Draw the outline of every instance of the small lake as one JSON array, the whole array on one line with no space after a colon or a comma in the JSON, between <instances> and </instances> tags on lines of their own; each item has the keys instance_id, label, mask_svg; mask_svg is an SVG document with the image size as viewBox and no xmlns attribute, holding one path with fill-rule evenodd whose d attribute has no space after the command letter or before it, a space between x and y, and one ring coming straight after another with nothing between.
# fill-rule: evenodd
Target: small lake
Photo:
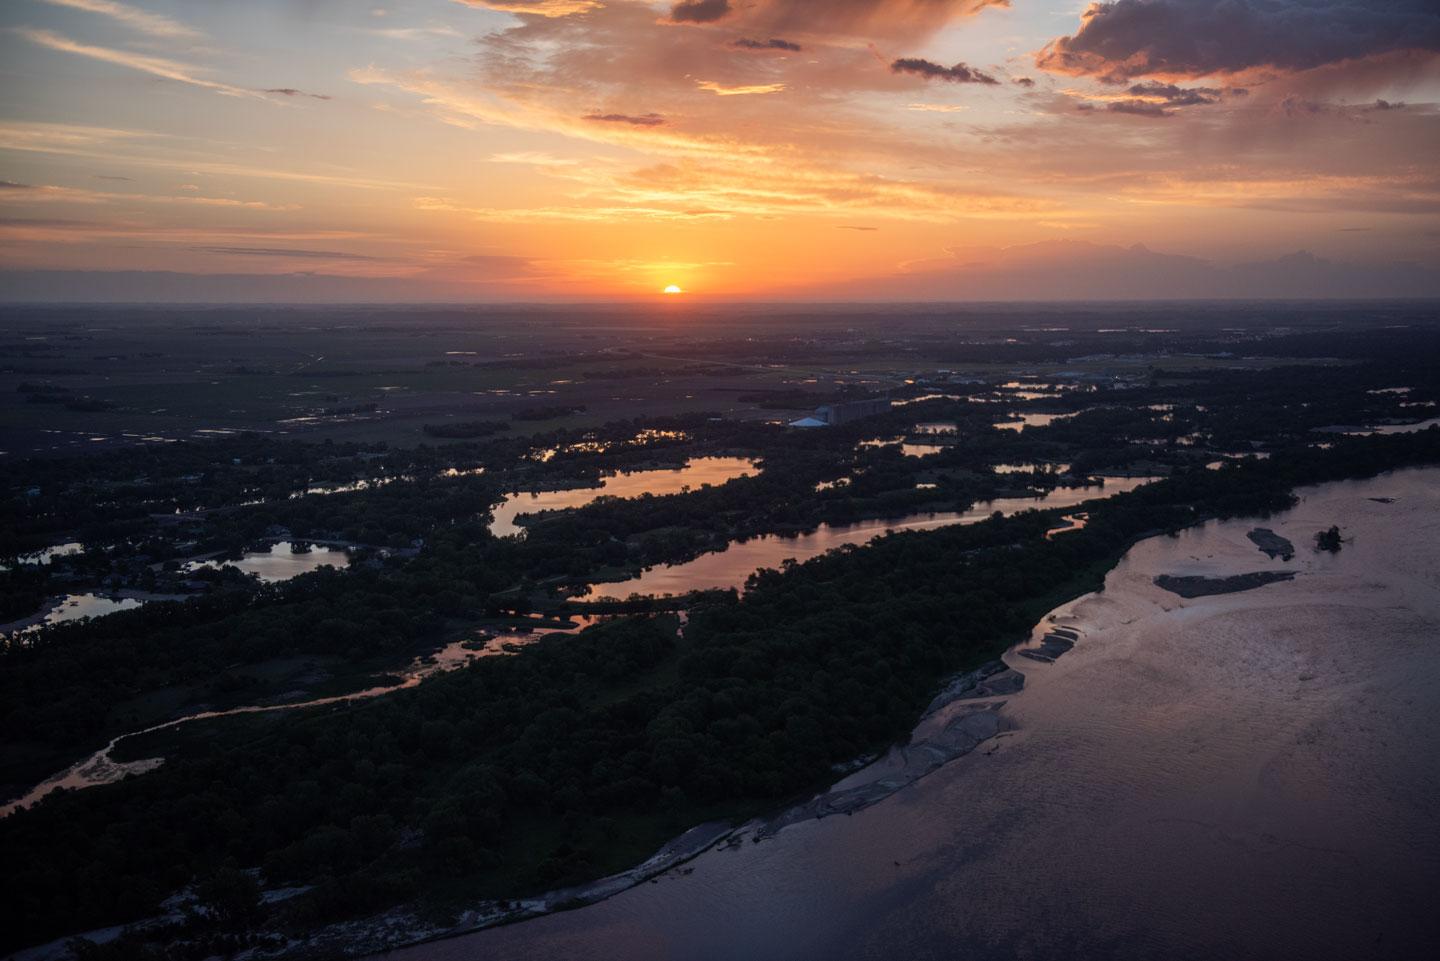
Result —
<instances>
[{"instance_id":1,"label":"small lake","mask_svg":"<svg viewBox=\"0 0 1440 961\"><path fill-rule=\"evenodd\" d=\"M1071 465L1067 463L1017 462L1013 463L1003 463L992 465L992 470L997 474L1025 473L1030 474L1037 470L1052 472L1058 474L1064 474L1070 471Z\"/></svg>"},{"instance_id":2,"label":"small lake","mask_svg":"<svg viewBox=\"0 0 1440 961\"><path fill-rule=\"evenodd\" d=\"M1020 414L1016 420L994 423L995 428L1019 432L1027 427L1045 427L1056 421L1075 416L1076 412L1070 413L1030 413Z\"/></svg>"},{"instance_id":3,"label":"small lake","mask_svg":"<svg viewBox=\"0 0 1440 961\"><path fill-rule=\"evenodd\" d=\"M524 492L509 494L492 511L491 533L496 536L523 535L525 528L514 521L518 516L535 512L571 509L584 506L603 496L627 498L649 494L657 496L679 493L686 489L696 489L705 485L718 485L743 476L758 474L759 470L754 460L740 457L704 457L691 459L683 468L649 470L605 476L598 486L541 492Z\"/></svg>"},{"instance_id":4,"label":"small lake","mask_svg":"<svg viewBox=\"0 0 1440 961\"><path fill-rule=\"evenodd\" d=\"M244 572L256 574L262 581L269 582L283 581L323 566L331 566L342 569L349 566L350 560L347 552L342 548L311 545L308 552L297 553L293 551L291 542L280 541L273 544L265 551L245 552L239 560L218 562L209 561L190 566L232 566Z\"/></svg>"},{"instance_id":5,"label":"small lake","mask_svg":"<svg viewBox=\"0 0 1440 961\"><path fill-rule=\"evenodd\" d=\"M48 547L40 551L19 555L13 559L14 563L22 566L37 565L46 565L56 558L84 552L84 545L77 542L69 542ZM0 570L11 570L9 564L0 564Z\"/></svg>"},{"instance_id":6,"label":"small lake","mask_svg":"<svg viewBox=\"0 0 1440 961\"><path fill-rule=\"evenodd\" d=\"M1417 423L1407 424L1394 424L1372 427L1355 433L1369 433L1387 435L1409 433L1425 430L1440 424L1440 418L1432 418Z\"/></svg>"},{"instance_id":7,"label":"small lake","mask_svg":"<svg viewBox=\"0 0 1440 961\"><path fill-rule=\"evenodd\" d=\"M20 628L16 630L36 629L41 626L55 624L90 617L97 617L120 611L139 607L144 601L131 597L113 597L92 593L67 595L59 600L44 616L40 624L33 624L28 628Z\"/></svg>"},{"instance_id":8,"label":"small lake","mask_svg":"<svg viewBox=\"0 0 1440 961\"><path fill-rule=\"evenodd\" d=\"M935 444L908 443L899 437L893 437L861 441L857 446L861 448L874 448L890 446L900 446L903 456L921 457L947 449L949 445Z\"/></svg>"},{"instance_id":9,"label":"small lake","mask_svg":"<svg viewBox=\"0 0 1440 961\"><path fill-rule=\"evenodd\" d=\"M1154 478L1108 479L1104 485L1079 488L1058 488L1043 497L1013 497L978 503L965 512L920 513L893 519L868 520L849 525L822 525L811 533L790 537L766 535L730 544L724 551L708 553L686 563L655 567L627 581L590 584L575 600L592 600L607 596L623 598L632 593L664 595L716 588L742 588L749 575L759 568L778 568L785 559L807 560L834 548L849 544L862 544L891 531L922 530L984 521L997 512L1008 514L1031 509L1068 508L1094 498L1113 495L1135 489Z\"/></svg>"}]
</instances>

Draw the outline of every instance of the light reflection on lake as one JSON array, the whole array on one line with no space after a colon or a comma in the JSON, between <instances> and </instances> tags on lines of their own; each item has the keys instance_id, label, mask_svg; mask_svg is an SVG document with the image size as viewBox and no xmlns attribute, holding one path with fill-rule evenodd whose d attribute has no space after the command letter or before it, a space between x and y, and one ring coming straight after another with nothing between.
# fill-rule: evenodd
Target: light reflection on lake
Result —
<instances>
[{"instance_id":1,"label":"light reflection on lake","mask_svg":"<svg viewBox=\"0 0 1440 961\"><path fill-rule=\"evenodd\" d=\"M900 446L903 456L921 457L947 449L948 445L938 444L905 443L902 437L894 437L861 441L857 446L862 448L871 447Z\"/></svg>"},{"instance_id":2,"label":"light reflection on lake","mask_svg":"<svg viewBox=\"0 0 1440 961\"><path fill-rule=\"evenodd\" d=\"M123 610L133 609L140 606L142 601L132 597L110 597L93 593L67 595L43 617L43 625L55 624L87 617L97 617Z\"/></svg>"},{"instance_id":3,"label":"light reflection on lake","mask_svg":"<svg viewBox=\"0 0 1440 961\"><path fill-rule=\"evenodd\" d=\"M1068 473L1072 465L1064 463L1016 462L1018 463L1003 463L992 465L992 470L998 474L1024 473L1029 474L1037 470L1057 474Z\"/></svg>"},{"instance_id":4,"label":"light reflection on lake","mask_svg":"<svg viewBox=\"0 0 1440 961\"><path fill-rule=\"evenodd\" d=\"M1433 418L1416 423L1408 424L1392 424L1376 426L1353 432L1359 434L1377 434L1388 435L1410 433L1425 430L1440 424L1440 418Z\"/></svg>"},{"instance_id":5,"label":"light reflection on lake","mask_svg":"<svg viewBox=\"0 0 1440 961\"><path fill-rule=\"evenodd\" d=\"M77 542L69 542L48 547L40 551L18 555L13 561L20 566L39 565L47 565L56 558L84 552L84 545ZM9 564L0 563L0 571L6 571L11 569Z\"/></svg>"},{"instance_id":6,"label":"light reflection on lake","mask_svg":"<svg viewBox=\"0 0 1440 961\"><path fill-rule=\"evenodd\" d=\"M269 582L283 581L326 565L344 569L351 563L348 554L344 549L313 545L308 552L294 553L290 542L280 541L273 544L267 551L245 552L239 560L218 562L212 561L191 565L213 567L221 565L235 567L243 572L256 574L262 581Z\"/></svg>"},{"instance_id":7,"label":"light reflection on lake","mask_svg":"<svg viewBox=\"0 0 1440 961\"><path fill-rule=\"evenodd\" d=\"M1047 426L1056 421L1071 418L1084 411L1076 411L1065 413L1024 413L1015 416L1019 419L993 424L998 428L1018 432L1027 427L1042 427Z\"/></svg>"},{"instance_id":8,"label":"light reflection on lake","mask_svg":"<svg viewBox=\"0 0 1440 961\"><path fill-rule=\"evenodd\" d=\"M1057 488L1044 497L1013 497L978 503L964 512L921 513L894 519L867 520L848 525L822 525L811 533L792 537L768 535L730 544L725 551L709 553L683 564L655 567L628 581L590 584L576 600L591 600L606 596L623 598L631 594L676 594L715 588L742 588L749 575L759 568L778 568L787 557L803 561L845 544L861 544L891 531L920 530L981 522L997 512L1008 514L1031 509L1070 508L1087 500L1133 490L1154 478L1108 479L1104 485L1081 488Z\"/></svg>"},{"instance_id":9,"label":"light reflection on lake","mask_svg":"<svg viewBox=\"0 0 1440 961\"><path fill-rule=\"evenodd\" d=\"M740 457L705 457L690 459L684 468L649 470L611 475L602 479L600 486L543 492L521 492L508 495L492 511L491 533L498 537L524 533L524 528L514 522L517 516L536 512L569 509L583 506L602 496L629 498L648 493L657 496L679 493L685 488L696 489L706 484L718 485L742 476L760 473L754 460Z\"/></svg>"}]
</instances>

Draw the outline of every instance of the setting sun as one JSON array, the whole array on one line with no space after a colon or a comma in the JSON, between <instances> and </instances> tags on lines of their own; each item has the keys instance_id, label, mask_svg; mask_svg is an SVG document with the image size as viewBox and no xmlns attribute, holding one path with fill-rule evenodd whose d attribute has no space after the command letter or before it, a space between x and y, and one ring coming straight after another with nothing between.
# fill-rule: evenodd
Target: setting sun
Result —
<instances>
[{"instance_id":1,"label":"setting sun","mask_svg":"<svg viewBox=\"0 0 1440 961\"><path fill-rule=\"evenodd\" d=\"M663 292L669 294L675 294L682 293L682 289L675 285L670 285L665 288Z\"/></svg>"}]
</instances>

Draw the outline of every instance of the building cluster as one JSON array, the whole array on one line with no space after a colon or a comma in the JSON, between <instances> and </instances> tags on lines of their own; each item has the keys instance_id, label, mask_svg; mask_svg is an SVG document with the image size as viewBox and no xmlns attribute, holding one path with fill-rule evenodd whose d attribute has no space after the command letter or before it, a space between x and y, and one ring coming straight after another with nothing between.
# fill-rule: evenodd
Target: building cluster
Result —
<instances>
[{"instance_id":1,"label":"building cluster","mask_svg":"<svg viewBox=\"0 0 1440 961\"><path fill-rule=\"evenodd\" d=\"M891 400L887 397L881 397L819 406L812 415L790 423L791 427L808 427L835 426L888 412L891 408Z\"/></svg>"}]
</instances>

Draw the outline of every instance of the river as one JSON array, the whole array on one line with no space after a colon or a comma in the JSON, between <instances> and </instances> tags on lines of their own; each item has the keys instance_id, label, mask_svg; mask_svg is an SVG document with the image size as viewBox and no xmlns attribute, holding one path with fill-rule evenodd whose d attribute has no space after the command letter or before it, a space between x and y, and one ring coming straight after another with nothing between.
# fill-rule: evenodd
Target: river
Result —
<instances>
[{"instance_id":1,"label":"river","mask_svg":"<svg viewBox=\"0 0 1440 961\"><path fill-rule=\"evenodd\" d=\"M1440 885L1440 749L1440 469L1430 468L1304 489L1297 508L1265 520L1213 522L1137 544L1107 577L1104 589L1057 608L1035 630L1062 624L1080 636L1075 648L1051 665L1009 653L1005 660L1028 677L1023 691L1000 698L1001 733L986 744L852 816L802 821L763 841L712 849L690 863L595 905L390 954L404 961L491 959L930 959L1093 958L1178 959L1436 957L1440 938L1432 897ZM1216 575L1272 570L1297 572L1294 579L1239 593L1183 599L1151 583L1158 573ZM1263 555L1245 535L1259 523L1294 541L1296 557L1289 563ZM1314 533L1338 523L1348 541L1336 555L1313 550Z\"/></svg>"},{"instance_id":2,"label":"river","mask_svg":"<svg viewBox=\"0 0 1440 961\"><path fill-rule=\"evenodd\" d=\"M897 518L868 520L846 525L821 525L810 533L796 536L764 535L729 544L724 550L708 553L684 563L651 568L626 581L593 583L573 599L592 600L607 596L624 598L633 593L662 595L717 588L742 588L749 575L761 567L778 568L787 557L803 561L845 544L862 544L892 531L921 530L983 521L997 512L1010 514L1025 510L1073 507L1085 501L1129 491L1155 478L1106 479L1103 486L1056 488L1040 497L1014 497L978 502L967 511L919 513Z\"/></svg>"}]
</instances>

